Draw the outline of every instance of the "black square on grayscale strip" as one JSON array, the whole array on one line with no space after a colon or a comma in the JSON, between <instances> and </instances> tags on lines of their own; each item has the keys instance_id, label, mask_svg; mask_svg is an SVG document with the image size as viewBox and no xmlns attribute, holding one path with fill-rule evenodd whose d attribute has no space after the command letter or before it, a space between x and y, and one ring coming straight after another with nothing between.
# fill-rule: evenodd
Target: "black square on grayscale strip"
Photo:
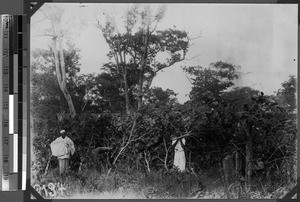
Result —
<instances>
[{"instance_id":1,"label":"black square on grayscale strip","mask_svg":"<svg viewBox=\"0 0 300 202\"><path fill-rule=\"evenodd\" d=\"M18 53L18 17L16 16L14 16L13 21L13 53L16 54Z\"/></svg>"},{"instance_id":2,"label":"black square on grayscale strip","mask_svg":"<svg viewBox=\"0 0 300 202\"><path fill-rule=\"evenodd\" d=\"M23 47L23 34L22 33L18 33L18 49L22 49Z\"/></svg>"},{"instance_id":3,"label":"black square on grayscale strip","mask_svg":"<svg viewBox=\"0 0 300 202\"><path fill-rule=\"evenodd\" d=\"M18 116L20 120L23 116L23 102L18 102ZM21 125L17 126L20 127L20 126Z\"/></svg>"},{"instance_id":4,"label":"black square on grayscale strip","mask_svg":"<svg viewBox=\"0 0 300 202\"><path fill-rule=\"evenodd\" d=\"M18 117L19 115L18 122L18 133L22 135L23 135L23 120L21 116L20 115L19 113ZM18 108L21 109L23 108ZM20 109L19 111L21 111Z\"/></svg>"},{"instance_id":5,"label":"black square on grayscale strip","mask_svg":"<svg viewBox=\"0 0 300 202\"><path fill-rule=\"evenodd\" d=\"M14 36L13 21L13 17L11 16L9 18L10 20L9 21L10 25L9 30L9 54L12 55L14 54L14 46L13 48Z\"/></svg>"},{"instance_id":6,"label":"black square on grayscale strip","mask_svg":"<svg viewBox=\"0 0 300 202\"><path fill-rule=\"evenodd\" d=\"M23 82L23 68L24 67L20 66L18 68L18 84L22 84Z\"/></svg>"},{"instance_id":7,"label":"black square on grayscale strip","mask_svg":"<svg viewBox=\"0 0 300 202\"><path fill-rule=\"evenodd\" d=\"M18 84L18 100L19 104L20 102L24 102L23 97L23 84Z\"/></svg>"},{"instance_id":8,"label":"black square on grayscale strip","mask_svg":"<svg viewBox=\"0 0 300 202\"><path fill-rule=\"evenodd\" d=\"M18 51L18 66L21 67L23 66L23 51L24 50L20 49Z\"/></svg>"},{"instance_id":9,"label":"black square on grayscale strip","mask_svg":"<svg viewBox=\"0 0 300 202\"><path fill-rule=\"evenodd\" d=\"M18 17L18 32L23 32L23 17L24 16L20 15Z\"/></svg>"},{"instance_id":10,"label":"black square on grayscale strip","mask_svg":"<svg viewBox=\"0 0 300 202\"><path fill-rule=\"evenodd\" d=\"M22 179L23 171L22 173L23 169L23 140L22 136L18 138L18 176L19 174L18 179L18 188L19 190L22 189L22 181L23 177Z\"/></svg>"}]
</instances>

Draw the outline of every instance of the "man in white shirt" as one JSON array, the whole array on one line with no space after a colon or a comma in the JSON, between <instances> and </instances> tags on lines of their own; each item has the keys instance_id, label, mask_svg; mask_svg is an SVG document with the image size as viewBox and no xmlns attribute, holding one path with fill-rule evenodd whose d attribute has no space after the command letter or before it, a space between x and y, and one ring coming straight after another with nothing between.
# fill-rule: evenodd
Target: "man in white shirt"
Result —
<instances>
[{"instance_id":1,"label":"man in white shirt","mask_svg":"<svg viewBox=\"0 0 300 202\"><path fill-rule=\"evenodd\" d=\"M50 144L52 155L57 157L59 162L59 170L61 175L66 174L68 173L69 169L69 163L70 155L73 155L75 151L74 143L73 142L70 138L66 136L66 132L65 130L61 130L60 132L61 136L59 137Z\"/></svg>"}]
</instances>

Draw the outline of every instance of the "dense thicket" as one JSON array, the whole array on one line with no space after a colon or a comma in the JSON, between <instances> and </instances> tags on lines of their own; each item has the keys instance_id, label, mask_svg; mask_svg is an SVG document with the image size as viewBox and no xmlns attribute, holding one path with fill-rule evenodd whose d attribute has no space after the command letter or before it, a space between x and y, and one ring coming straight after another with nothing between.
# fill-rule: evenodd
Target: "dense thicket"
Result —
<instances>
[{"instance_id":1,"label":"dense thicket","mask_svg":"<svg viewBox=\"0 0 300 202\"><path fill-rule=\"evenodd\" d=\"M72 161L72 169L77 170L83 156L90 165L111 166L117 156L117 163L144 170L161 169L170 169L172 165L171 135L181 136L187 133L193 134L187 138L186 151L187 155L191 154L193 165L199 169L208 169L214 166L219 166L225 156L235 151L239 151L245 155L247 139L246 133L247 128L251 127L251 134L253 141L253 163L257 160L264 161L266 168L273 168L277 178L288 177L292 170L287 171L285 167L291 164L295 153L296 126L293 114L295 107L291 109L291 94L294 93L295 79L291 76L289 81L283 83L276 96L262 95L259 91L246 87L234 87L234 79L238 78L238 69L232 65L221 62L213 63L210 68L192 67L186 70L193 75L193 88L190 94L191 99L183 105L177 102L175 93L171 90L166 90L156 87L152 88L145 96L144 105L141 111L129 115L125 113L124 100L120 91L111 80L112 76L107 73L96 75L78 75L79 69L79 50L71 46L65 51L69 82L68 86L78 113L74 119L70 119L67 115L67 105L55 79L53 64L51 66L51 51L39 50L34 55L37 61L48 60L48 66L44 66L41 62L34 62L32 77L33 84L32 99L32 113L35 138L34 147L39 169L43 172L49 156L49 145L58 135L58 131L63 127L74 141L77 149ZM112 152L100 155L99 162L94 162L92 151L99 146L109 146L114 148Z\"/></svg>"},{"instance_id":2,"label":"dense thicket","mask_svg":"<svg viewBox=\"0 0 300 202\"><path fill-rule=\"evenodd\" d=\"M64 51L67 80L67 88L71 96L77 114L73 118L69 115L68 106L56 77L54 55L52 48L48 50L37 50L33 51L32 76L32 101L31 110L34 138L33 145L35 159L33 168L42 174L50 162L50 168L55 168L58 164L51 156L49 145L58 136L61 129L65 129L75 144L76 151L71 160L71 170L77 173L83 165L90 169L94 168L101 173L105 173L122 168L132 174L137 173L149 174L153 172L171 171L174 152L171 143L171 137L187 135L185 149L188 171L192 168L198 174L213 169L220 170L224 158L239 153L242 157L241 163L243 167L240 178L248 185L254 179L263 179L267 182L282 184L295 181L296 147L296 105L295 101L296 85L295 76L291 76L282 86L275 95L267 95L249 87L237 87L234 82L241 77L240 67L221 61L214 62L205 68L200 66L183 68L191 78L192 86L190 100L182 104L177 101L174 91L151 86L152 79L158 71L184 59L188 46L188 34L177 30L169 30L149 33L150 24L141 28L134 34L128 29L127 35L113 34L112 25L108 23L106 27L101 27L107 41L111 45L108 57L116 59L104 65L102 74L80 74L80 50L70 43ZM158 63L154 57L161 51L169 51L172 57L164 63ZM111 147L110 152L92 153L98 147ZM126 62L116 60L124 54L129 54L132 58ZM131 10L131 20L137 19L139 15L146 14ZM255 169L261 161L265 165L263 169ZM145 62L143 68L138 65L141 61ZM183 56L177 52L183 51ZM163 16L158 16L157 21ZM117 48L122 48L119 53Z\"/></svg>"}]
</instances>

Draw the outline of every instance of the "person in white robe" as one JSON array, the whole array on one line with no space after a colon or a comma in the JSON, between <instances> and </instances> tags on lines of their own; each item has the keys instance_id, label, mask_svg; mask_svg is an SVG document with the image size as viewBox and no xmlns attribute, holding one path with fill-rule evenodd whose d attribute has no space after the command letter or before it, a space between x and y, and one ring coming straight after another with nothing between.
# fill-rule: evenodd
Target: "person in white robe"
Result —
<instances>
[{"instance_id":1,"label":"person in white robe","mask_svg":"<svg viewBox=\"0 0 300 202\"><path fill-rule=\"evenodd\" d=\"M69 169L69 163L70 155L73 155L75 151L74 143L73 142L70 138L66 136L66 132L65 130L61 130L60 132L61 136L59 137L50 144L52 155L57 157L59 162L59 170L61 175L66 174L68 173Z\"/></svg>"},{"instance_id":2,"label":"person in white robe","mask_svg":"<svg viewBox=\"0 0 300 202\"><path fill-rule=\"evenodd\" d=\"M183 148L185 144L185 138L180 138L179 140L176 136L172 137L172 145L175 145L174 152L175 152L173 166L178 168L180 170L178 171L184 172L186 169L186 159L185 155L184 148Z\"/></svg>"}]
</instances>

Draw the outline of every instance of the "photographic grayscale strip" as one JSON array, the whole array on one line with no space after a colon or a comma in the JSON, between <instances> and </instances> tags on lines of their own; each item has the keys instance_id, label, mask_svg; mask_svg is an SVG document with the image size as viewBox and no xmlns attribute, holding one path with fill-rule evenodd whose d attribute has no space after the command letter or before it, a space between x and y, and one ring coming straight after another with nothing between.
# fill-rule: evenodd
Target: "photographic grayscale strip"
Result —
<instances>
[{"instance_id":1,"label":"photographic grayscale strip","mask_svg":"<svg viewBox=\"0 0 300 202\"><path fill-rule=\"evenodd\" d=\"M1 142L2 158L1 165L2 169L1 178L1 191L25 190L26 184L27 135L26 131L27 125L27 95L27 66L26 59L27 52L25 40L23 40L26 35L24 27L26 26L25 16L19 15L1 15L1 56L1 81L3 88L3 92L2 97L3 101L2 112L2 123Z\"/></svg>"}]
</instances>

